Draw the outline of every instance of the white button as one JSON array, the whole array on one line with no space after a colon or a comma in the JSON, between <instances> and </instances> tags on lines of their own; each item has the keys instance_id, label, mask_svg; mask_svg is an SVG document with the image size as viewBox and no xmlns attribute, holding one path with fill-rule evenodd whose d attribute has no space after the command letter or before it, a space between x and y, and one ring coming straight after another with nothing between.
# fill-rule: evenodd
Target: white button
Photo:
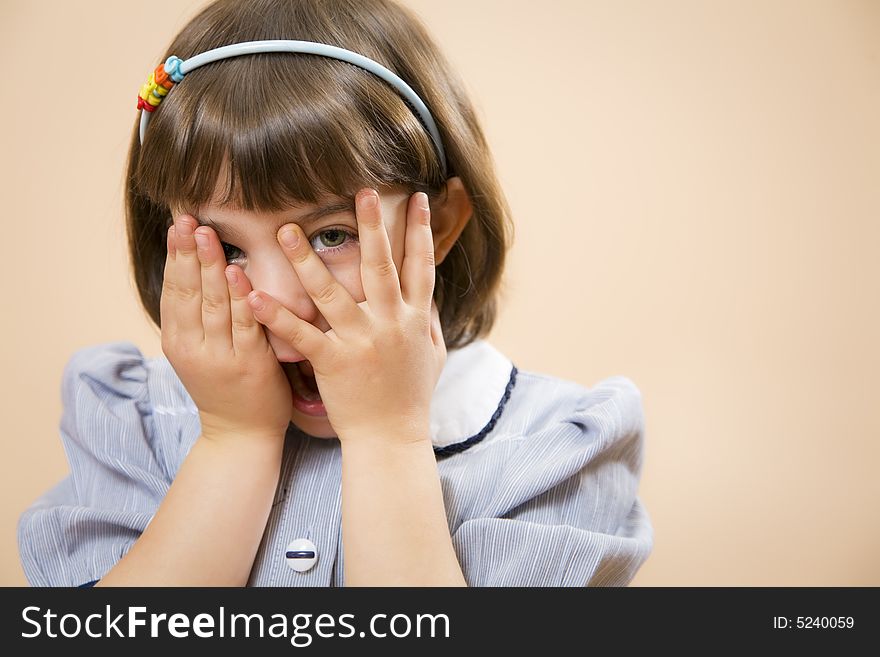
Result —
<instances>
[{"instance_id":1,"label":"white button","mask_svg":"<svg viewBox=\"0 0 880 657\"><path fill-rule=\"evenodd\" d=\"M313 567L317 560L317 553L316 546L309 539L296 539L287 545L285 554L288 566L292 569L298 572L303 572L307 571Z\"/></svg>"}]
</instances>

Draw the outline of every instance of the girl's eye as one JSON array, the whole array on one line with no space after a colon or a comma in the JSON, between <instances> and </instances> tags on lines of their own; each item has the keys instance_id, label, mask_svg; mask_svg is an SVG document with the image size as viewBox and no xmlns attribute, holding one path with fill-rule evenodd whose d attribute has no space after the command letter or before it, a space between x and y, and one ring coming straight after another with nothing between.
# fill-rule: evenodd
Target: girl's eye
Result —
<instances>
[{"instance_id":1,"label":"girl's eye","mask_svg":"<svg viewBox=\"0 0 880 657\"><path fill-rule=\"evenodd\" d=\"M320 255L333 255L358 244L358 238L355 232L339 228L332 228L318 232L310 241L313 249ZM223 249L227 264L235 264L244 259L244 254L239 248L231 244L220 241Z\"/></svg>"},{"instance_id":2,"label":"girl's eye","mask_svg":"<svg viewBox=\"0 0 880 657\"><path fill-rule=\"evenodd\" d=\"M232 255L237 252L241 255L242 251L235 246L221 241L221 245L223 249L227 264L234 264L236 260L240 260L242 258Z\"/></svg>"},{"instance_id":3,"label":"girl's eye","mask_svg":"<svg viewBox=\"0 0 880 657\"><path fill-rule=\"evenodd\" d=\"M313 249L319 254L334 254L357 244L358 240L357 234L353 232L339 228L332 228L318 232L310 241Z\"/></svg>"}]
</instances>

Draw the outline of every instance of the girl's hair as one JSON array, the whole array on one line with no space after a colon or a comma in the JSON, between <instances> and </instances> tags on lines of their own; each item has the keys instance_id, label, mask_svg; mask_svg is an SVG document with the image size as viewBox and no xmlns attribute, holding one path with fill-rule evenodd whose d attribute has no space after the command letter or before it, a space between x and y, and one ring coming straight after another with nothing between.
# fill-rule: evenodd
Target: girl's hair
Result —
<instances>
[{"instance_id":1,"label":"girl's hair","mask_svg":"<svg viewBox=\"0 0 880 657\"><path fill-rule=\"evenodd\" d=\"M342 61L306 54L263 53L227 59L198 68L173 88L152 117L141 148L136 120L129 153L125 197L129 249L139 297L153 322L161 328L159 308L166 251L166 232L172 221L171 208L194 210L214 197L216 181L225 178L227 185L219 203L248 211L276 212L333 195L352 198L360 187L397 184L437 199L446 192L437 154L426 130L396 90L373 74ZM446 150L449 177L459 176L472 201L473 214L454 247L436 270L435 294L446 344L448 348L461 347L488 333L494 323L505 255L513 235L509 207L497 180L487 141L462 83L418 19L411 11L389 0L216 0L193 18L174 39L162 60L173 54L183 59L227 44L252 40L281 39L316 41L349 49L379 62L405 80L425 102L436 122Z\"/></svg>"}]
</instances>

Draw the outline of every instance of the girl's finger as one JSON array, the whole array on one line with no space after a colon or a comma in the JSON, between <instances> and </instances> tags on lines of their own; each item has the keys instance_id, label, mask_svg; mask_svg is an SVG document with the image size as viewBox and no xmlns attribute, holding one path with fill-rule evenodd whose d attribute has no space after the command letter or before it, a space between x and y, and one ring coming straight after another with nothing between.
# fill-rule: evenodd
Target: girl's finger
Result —
<instances>
[{"instance_id":1,"label":"girl's finger","mask_svg":"<svg viewBox=\"0 0 880 657\"><path fill-rule=\"evenodd\" d=\"M266 341L266 337L262 326L256 319L248 301L248 296L252 289L251 283L239 266L233 265L228 265L225 270L230 298L233 348L237 355L244 353L258 353Z\"/></svg>"},{"instance_id":2,"label":"girl's finger","mask_svg":"<svg viewBox=\"0 0 880 657\"><path fill-rule=\"evenodd\" d=\"M333 346L330 338L314 325L300 318L293 314L272 296L261 292L251 291L248 296L248 303L258 321L265 326L273 333L292 346L309 360L313 362L321 360Z\"/></svg>"},{"instance_id":3,"label":"girl's finger","mask_svg":"<svg viewBox=\"0 0 880 657\"><path fill-rule=\"evenodd\" d=\"M174 303L173 296L175 293L173 289L174 273L174 225L168 227L166 238L166 258L163 276L162 290L160 300L160 322L162 335L171 336L176 332L176 319L173 311Z\"/></svg>"},{"instance_id":4,"label":"girl's finger","mask_svg":"<svg viewBox=\"0 0 880 657\"><path fill-rule=\"evenodd\" d=\"M225 276L226 260L222 247L215 233L209 228L203 226L196 229L194 235L197 245L197 253L201 268L201 282L202 296L201 319L204 328L205 344L210 348L215 348L221 351L232 351L231 315L227 281Z\"/></svg>"},{"instance_id":5,"label":"girl's finger","mask_svg":"<svg viewBox=\"0 0 880 657\"><path fill-rule=\"evenodd\" d=\"M407 216L404 259L401 270L402 277L401 288L404 301L409 305L428 310L432 302L435 282L435 263L433 238L431 228L428 196L421 191L411 196Z\"/></svg>"},{"instance_id":6,"label":"girl's finger","mask_svg":"<svg viewBox=\"0 0 880 657\"><path fill-rule=\"evenodd\" d=\"M375 190L370 189L359 192L356 198L356 211L358 226L358 238L360 245L361 276L365 295L371 309L378 315L388 316L395 314L402 304L399 278L392 254L391 247L382 216L382 210L378 194Z\"/></svg>"},{"instance_id":7,"label":"girl's finger","mask_svg":"<svg viewBox=\"0 0 880 657\"><path fill-rule=\"evenodd\" d=\"M177 319L177 334L181 339L190 344L200 345L205 339L202 321L202 282L201 265L198 258L193 232L197 224L194 218L188 215L182 215L175 219L175 261L173 286L174 292L174 309Z\"/></svg>"},{"instance_id":8,"label":"girl's finger","mask_svg":"<svg viewBox=\"0 0 880 657\"><path fill-rule=\"evenodd\" d=\"M357 305L345 287L341 285L329 271L324 263L311 247L301 228L295 224L287 224L279 230L278 238L301 283L316 305L318 309L339 337L362 334L368 327L368 317Z\"/></svg>"},{"instance_id":9,"label":"girl's finger","mask_svg":"<svg viewBox=\"0 0 880 657\"><path fill-rule=\"evenodd\" d=\"M444 338L442 332L442 327L439 316L439 311L436 302L432 301L431 310L431 338L436 350L438 365L441 372L443 370L447 357L447 352Z\"/></svg>"}]
</instances>

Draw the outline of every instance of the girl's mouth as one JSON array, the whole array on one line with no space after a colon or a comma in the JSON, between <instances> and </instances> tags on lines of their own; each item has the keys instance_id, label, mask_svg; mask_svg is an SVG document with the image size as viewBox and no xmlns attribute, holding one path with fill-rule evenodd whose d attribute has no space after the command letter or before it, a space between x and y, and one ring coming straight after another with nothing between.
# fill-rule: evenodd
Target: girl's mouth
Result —
<instances>
[{"instance_id":1,"label":"girl's mouth","mask_svg":"<svg viewBox=\"0 0 880 657\"><path fill-rule=\"evenodd\" d=\"M285 367L284 368L291 386L293 404L296 409L307 415L318 416L326 416L326 409L323 404L311 364L306 361L301 361Z\"/></svg>"}]
</instances>

